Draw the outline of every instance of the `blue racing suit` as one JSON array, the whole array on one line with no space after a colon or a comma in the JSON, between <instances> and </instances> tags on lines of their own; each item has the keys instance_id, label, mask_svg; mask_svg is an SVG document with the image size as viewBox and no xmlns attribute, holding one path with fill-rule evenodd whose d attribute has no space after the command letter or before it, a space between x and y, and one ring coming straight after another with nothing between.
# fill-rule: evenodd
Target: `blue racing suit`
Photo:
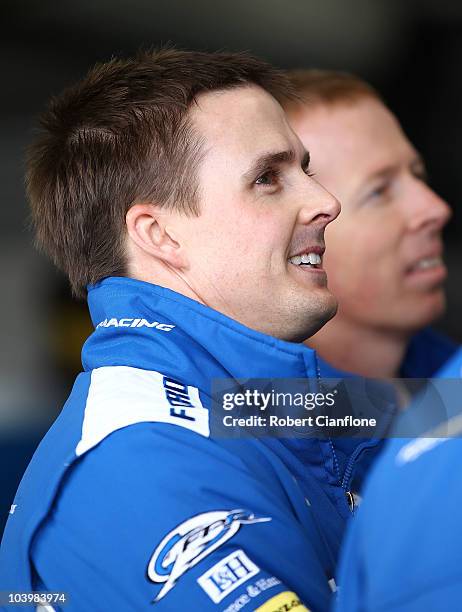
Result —
<instances>
[{"instance_id":1,"label":"blue racing suit","mask_svg":"<svg viewBox=\"0 0 462 612\"><path fill-rule=\"evenodd\" d=\"M348 532L339 572L340 593L335 612L436 612L461 610L462 604L462 530L460 509L462 505L461 477L458 469L462 454L462 416L459 391L452 385L448 389L449 394L455 395L458 413L450 415L449 421L438 424L423 437L410 439L396 438L390 441L366 484L363 503ZM462 352L458 351L438 374L438 378L453 379L461 376ZM411 419L418 423L420 404L408 409L416 413Z\"/></svg>"},{"instance_id":2,"label":"blue racing suit","mask_svg":"<svg viewBox=\"0 0 462 612\"><path fill-rule=\"evenodd\" d=\"M165 288L127 278L107 278L89 289L88 301L95 330L82 348L83 369L63 410L39 446L23 478L10 512L0 551L0 591L29 591L66 592L69 599L64 609L70 612L169 610L227 611L328 610L340 542L351 511L344 491L348 484L336 459L335 440L308 439L294 450L286 441L275 439L213 439L209 426L210 386L212 378L318 377L316 353L303 345L281 341L250 329L209 308ZM348 473L354 473L355 452L353 440Z\"/></svg>"},{"instance_id":3,"label":"blue racing suit","mask_svg":"<svg viewBox=\"0 0 462 612\"><path fill-rule=\"evenodd\" d=\"M457 361L454 357L459 349L459 345L440 333L430 328L424 328L412 337L400 368L399 376L403 378L418 379L425 379L437 376L440 369L450 362L455 365ZM352 449L352 440L348 438L338 438L335 442L336 460L340 471L348 482L347 488L357 492L362 492L364 481L372 466L381 453L385 444L385 439L371 438L361 440L357 439ZM342 379L352 377L356 375L338 369L318 356L319 374L323 379L330 378ZM296 445L300 445L300 441L293 440L288 443L295 449ZM462 364L462 358L458 359Z\"/></svg>"},{"instance_id":4,"label":"blue racing suit","mask_svg":"<svg viewBox=\"0 0 462 612\"><path fill-rule=\"evenodd\" d=\"M264 610L295 609L326 610L329 605L332 579L345 526L351 512L345 494L371 441L300 439L227 440L210 438L209 417L211 378L317 377L321 368L313 350L257 333L206 307L167 289L126 278L109 278L89 289L89 305L95 329L83 348L83 369L63 410L41 444L25 474L13 504L0 551L0 591L66 591L69 597L65 610L87 612L154 609L162 610Z\"/></svg>"}]
</instances>

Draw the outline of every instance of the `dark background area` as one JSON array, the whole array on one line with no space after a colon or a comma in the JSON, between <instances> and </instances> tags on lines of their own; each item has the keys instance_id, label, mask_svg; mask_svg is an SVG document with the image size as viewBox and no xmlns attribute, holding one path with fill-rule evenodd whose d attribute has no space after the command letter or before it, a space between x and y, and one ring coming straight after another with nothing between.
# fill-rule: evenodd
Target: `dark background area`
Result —
<instances>
[{"instance_id":1,"label":"dark background area","mask_svg":"<svg viewBox=\"0 0 462 612\"><path fill-rule=\"evenodd\" d=\"M448 314L436 326L461 342L462 326L457 319L462 305L462 289L460 281L462 221L459 205L462 189L459 144L461 139L462 77L462 3L446 0L237 0L226 2L219 0L143 0L119 1L99 0L22 2L3 0L0 5L1 26L0 165L1 190L0 251L1 292L0 311L2 346L0 357L0 530L19 478L35 445L58 412L79 369L81 344L91 329L85 305L71 300L65 279L33 248L23 187L24 151L32 137L35 118L51 96L80 77L95 63L117 55L128 56L140 48L170 42L180 47L204 50L248 50L281 67L320 67L352 71L367 79L380 90L427 162L432 187L452 204L455 214L447 233L447 259L450 273Z\"/></svg>"}]
</instances>

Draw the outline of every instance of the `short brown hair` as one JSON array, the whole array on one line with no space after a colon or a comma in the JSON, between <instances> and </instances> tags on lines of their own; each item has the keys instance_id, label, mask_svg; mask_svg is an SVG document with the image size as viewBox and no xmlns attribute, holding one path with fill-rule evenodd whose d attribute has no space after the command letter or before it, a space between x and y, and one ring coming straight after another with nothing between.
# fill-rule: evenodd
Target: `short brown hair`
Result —
<instances>
[{"instance_id":1,"label":"short brown hair","mask_svg":"<svg viewBox=\"0 0 462 612\"><path fill-rule=\"evenodd\" d=\"M304 104L311 106L323 105L348 104L355 103L365 97L373 97L383 102L381 96L374 87L356 75L347 72L315 69L294 69L286 72L286 73L297 95L286 101L285 106L288 112L296 112Z\"/></svg>"},{"instance_id":2,"label":"short brown hair","mask_svg":"<svg viewBox=\"0 0 462 612\"><path fill-rule=\"evenodd\" d=\"M174 207L186 214L198 215L196 170L201 157L200 138L192 131L187 112L199 93L256 84L280 101L291 92L286 75L264 62L245 53L209 53L182 51L170 47L140 53L134 59L115 59L93 68L83 80L53 99L40 121L41 132L28 151L26 183L36 234L36 242L68 276L74 296L85 296L85 287L109 275L126 275L126 259L124 249L125 214L135 201L150 201L162 206Z\"/></svg>"}]
</instances>

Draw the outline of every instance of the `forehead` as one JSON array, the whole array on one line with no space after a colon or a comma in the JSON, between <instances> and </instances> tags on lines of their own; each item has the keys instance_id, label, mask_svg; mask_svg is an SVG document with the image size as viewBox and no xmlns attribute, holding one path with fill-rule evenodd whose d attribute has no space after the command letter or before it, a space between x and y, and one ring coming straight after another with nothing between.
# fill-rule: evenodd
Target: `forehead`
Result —
<instances>
[{"instance_id":1,"label":"forehead","mask_svg":"<svg viewBox=\"0 0 462 612\"><path fill-rule=\"evenodd\" d=\"M348 104L340 103L329 106L316 105L313 109L302 110L290 120L305 146L312 152L313 170L333 174L354 169L355 173L360 173L365 176L379 170L384 165L408 163L414 159L416 154L415 150L405 135L395 116L378 100L371 97L364 98Z\"/></svg>"},{"instance_id":2,"label":"forehead","mask_svg":"<svg viewBox=\"0 0 462 612\"><path fill-rule=\"evenodd\" d=\"M198 96L196 105L191 108L190 115L193 124L205 142L206 154L220 154L233 157L236 163L244 165L260 153L267 151L282 151L292 148L301 151L302 145L290 126L287 118L279 103L269 94L260 87L251 85L222 91L204 93Z\"/></svg>"}]
</instances>

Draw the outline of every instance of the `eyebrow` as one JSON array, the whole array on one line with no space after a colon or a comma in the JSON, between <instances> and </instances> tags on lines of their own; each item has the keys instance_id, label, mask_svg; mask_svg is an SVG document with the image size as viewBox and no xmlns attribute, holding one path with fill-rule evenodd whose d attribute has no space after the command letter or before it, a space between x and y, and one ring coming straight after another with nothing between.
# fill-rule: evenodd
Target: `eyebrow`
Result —
<instances>
[{"instance_id":1,"label":"eyebrow","mask_svg":"<svg viewBox=\"0 0 462 612\"><path fill-rule=\"evenodd\" d=\"M269 169L275 166L292 163L296 159L296 154L294 150L285 150L287 151L274 152L270 152L263 155L255 160L248 171L244 172L243 179L247 182L253 180ZM302 159L302 167L308 166L310 162L310 155L308 151L305 151Z\"/></svg>"},{"instance_id":2,"label":"eyebrow","mask_svg":"<svg viewBox=\"0 0 462 612\"><path fill-rule=\"evenodd\" d=\"M367 182L372 181L378 178L382 178L387 177L399 171L401 164L395 163L381 168L369 174L366 180ZM417 153L413 159L409 162L408 166L411 167L419 166L423 168L424 171L426 171L426 167L423 159L421 155Z\"/></svg>"}]
</instances>

